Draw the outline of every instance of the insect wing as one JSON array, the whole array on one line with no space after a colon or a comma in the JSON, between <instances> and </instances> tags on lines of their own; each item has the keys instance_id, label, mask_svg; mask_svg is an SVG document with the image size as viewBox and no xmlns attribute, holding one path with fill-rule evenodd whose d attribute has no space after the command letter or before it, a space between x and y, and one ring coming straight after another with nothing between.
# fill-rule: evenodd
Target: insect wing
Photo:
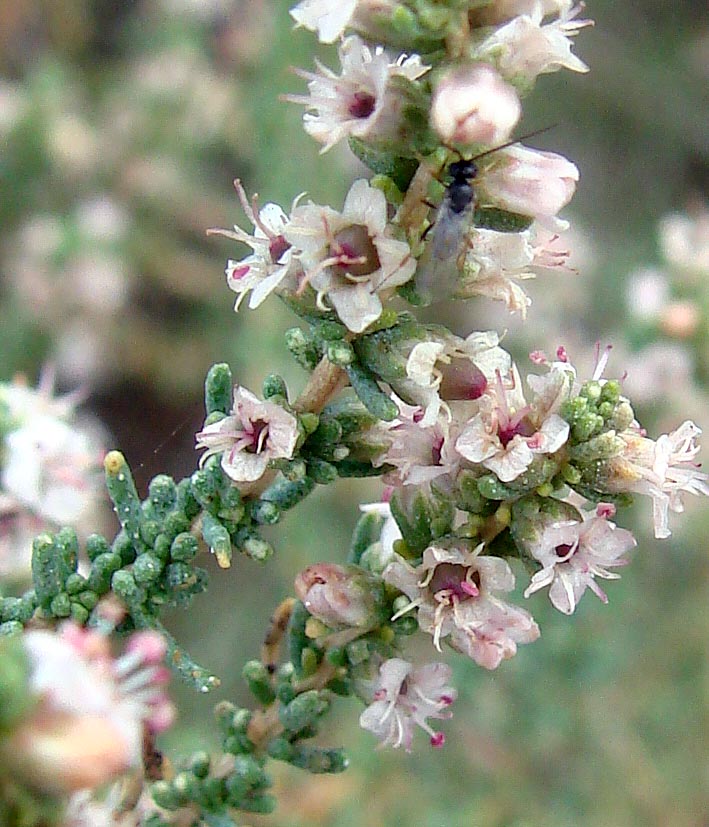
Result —
<instances>
[{"instance_id":1,"label":"insect wing","mask_svg":"<svg viewBox=\"0 0 709 827\"><path fill-rule=\"evenodd\" d=\"M423 304L427 304L444 299L451 295L455 288L459 274L458 261L465 242L465 233L470 222L470 209L455 213L451 208L447 198L440 207L433 229L431 238L424 253L421 258L415 276L416 290Z\"/></svg>"}]
</instances>

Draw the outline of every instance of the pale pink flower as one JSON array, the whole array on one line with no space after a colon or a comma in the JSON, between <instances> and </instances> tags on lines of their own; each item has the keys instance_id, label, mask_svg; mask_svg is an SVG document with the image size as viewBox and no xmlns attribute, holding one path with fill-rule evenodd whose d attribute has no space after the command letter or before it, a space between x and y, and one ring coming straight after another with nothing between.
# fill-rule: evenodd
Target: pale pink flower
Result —
<instances>
[{"instance_id":1,"label":"pale pink flower","mask_svg":"<svg viewBox=\"0 0 709 827\"><path fill-rule=\"evenodd\" d=\"M538 626L528 612L499 598L497 592L510 592L514 587L514 576L507 562L501 558L480 555L482 544L473 552L456 548L429 547L425 550L421 564L414 568L402 558L396 558L383 572L384 580L400 589L412 601L396 617L416 608L419 625L422 630L432 634L435 647L440 650L440 640L449 637L452 646L470 657L486 669L494 669L504 660L516 654L517 644L532 642L539 636Z\"/></svg>"},{"instance_id":2,"label":"pale pink flower","mask_svg":"<svg viewBox=\"0 0 709 827\"><path fill-rule=\"evenodd\" d=\"M504 81L492 66L479 63L452 69L439 81L434 92L431 105L431 124L443 143L492 145L505 143L521 116L521 104L516 90Z\"/></svg>"},{"instance_id":3,"label":"pale pink flower","mask_svg":"<svg viewBox=\"0 0 709 827\"><path fill-rule=\"evenodd\" d=\"M298 25L317 32L320 42L327 43L333 43L344 33L354 14L359 0L303 0L290 10L291 15Z\"/></svg>"},{"instance_id":4,"label":"pale pink flower","mask_svg":"<svg viewBox=\"0 0 709 827\"><path fill-rule=\"evenodd\" d=\"M351 136L370 140L394 138L400 125L404 97L392 88L390 81L395 77L414 81L431 67L422 65L419 55L403 56L394 62L381 48L372 49L354 34L347 38L338 49L343 73L339 76L317 61L318 73L298 70L298 74L308 81L309 95L286 95L285 100L303 105L307 108L303 118L305 131L323 145L323 153L340 141Z\"/></svg>"},{"instance_id":5,"label":"pale pink flower","mask_svg":"<svg viewBox=\"0 0 709 827\"><path fill-rule=\"evenodd\" d=\"M406 364L406 380L397 386L398 391L405 394L408 400L425 407L425 414L421 424L426 426L434 423L442 406L449 410L449 403L478 400L486 391L490 383L494 381L498 371L506 376L511 366L511 356L499 346L499 336L493 331L472 334L465 339L450 334L433 337L418 343L411 349Z\"/></svg>"},{"instance_id":6,"label":"pale pink flower","mask_svg":"<svg viewBox=\"0 0 709 827\"><path fill-rule=\"evenodd\" d=\"M583 8L581 4L573 8L561 11L556 19L544 23L545 12L541 5L537 5L527 13L521 14L497 29L476 48L475 54L478 59L487 60L495 64L503 76L513 81L530 83L540 74L552 72L565 68L579 72L588 72L588 66L571 52L573 38L584 27L593 25L593 21L575 19Z\"/></svg>"},{"instance_id":7,"label":"pale pink flower","mask_svg":"<svg viewBox=\"0 0 709 827\"><path fill-rule=\"evenodd\" d=\"M669 510L680 514L684 509L682 498L683 493L709 496L709 475L699 471L696 459L700 449L697 441L702 431L688 419L673 432L662 435L655 442L633 429L617 434L625 446L621 453L606 462L602 471L603 478L609 492L630 492L650 496L653 502L653 518L655 537L661 539L667 538L671 533L669 529Z\"/></svg>"},{"instance_id":8,"label":"pale pink flower","mask_svg":"<svg viewBox=\"0 0 709 827\"><path fill-rule=\"evenodd\" d=\"M254 482L263 476L271 459L290 459L293 455L299 434L298 422L295 416L276 403L262 401L244 387L235 386L232 412L222 419L207 426L196 435L197 448L207 448L200 460L201 465L210 456L222 452L221 465L225 473L235 482L244 483Z\"/></svg>"},{"instance_id":9,"label":"pale pink flower","mask_svg":"<svg viewBox=\"0 0 709 827\"><path fill-rule=\"evenodd\" d=\"M468 235L469 241L462 282L456 295L465 298L475 295L483 295L495 300L503 302L511 313L519 313L524 319L531 301L517 281L534 278L539 269L562 269L568 257L568 251L554 249L552 245L558 237L552 236L542 242L537 240L538 233L531 228L519 233L507 233L473 227Z\"/></svg>"},{"instance_id":10,"label":"pale pink flower","mask_svg":"<svg viewBox=\"0 0 709 827\"><path fill-rule=\"evenodd\" d=\"M253 236L236 225L233 231L217 229L208 230L208 234L219 234L243 243L252 248L253 254L241 260L229 260L225 272L228 286L238 295L235 305L236 311L250 291L249 308L253 309L259 306L269 294L279 288L294 269L291 244L285 239L283 233L288 223L288 217L278 205L269 203L259 210L256 198L249 202L241 183L237 178L235 185L243 209L254 228Z\"/></svg>"},{"instance_id":11,"label":"pale pink flower","mask_svg":"<svg viewBox=\"0 0 709 827\"><path fill-rule=\"evenodd\" d=\"M468 461L483 465L505 482L513 481L525 472L537 454L554 454L566 443L570 426L555 412L570 389L572 376L561 369L551 370L546 377L535 377L538 382L533 400L528 406L521 391L521 380L517 371L513 368L511 386L506 387L500 376L494 392L481 400L480 412L464 425L455 444L456 450Z\"/></svg>"},{"instance_id":12,"label":"pale pink flower","mask_svg":"<svg viewBox=\"0 0 709 827\"><path fill-rule=\"evenodd\" d=\"M310 614L330 627L339 627L372 628L382 621L383 590L381 580L358 566L321 562L309 566L297 575L295 581L295 592Z\"/></svg>"},{"instance_id":13,"label":"pale pink flower","mask_svg":"<svg viewBox=\"0 0 709 827\"><path fill-rule=\"evenodd\" d=\"M106 638L95 631L83 629L73 624L66 624L58 634L42 630L26 632L22 642L30 663L29 689L39 702L5 741L4 761L32 783L48 793L65 793L100 785L141 764L144 727L154 732L164 731L173 722L174 710L162 688L170 674L162 664L166 649L165 641L154 632L138 632L129 639L126 653L117 659L111 657Z\"/></svg>"},{"instance_id":14,"label":"pale pink flower","mask_svg":"<svg viewBox=\"0 0 709 827\"><path fill-rule=\"evenodd\" d=\"M381 664L378 680L374 684L373 701L360 716L360 726L371 732L381 741L383 746L402 747L409 753L415 725L429 734L431 746L442 747L445 741L443 733L434 731L427 723L427 718L442 719L450 718L452 713L448 709L457 696L456 689L449 685L452 671L445 663L431 663L417 668L401 658L392 658Z\"/></svg>"},{"instance_id":15,"label":"pale pink flower","mask_svg":"<svg viewBox=\"0 0 709 827\"><path fill-rule=\"evenodd\" d=\"M614 523L600 516L594 516L581 522L573 521L558 522L545 527L539 538L529 550L532 556L542 564L543 568L534 575L524 593L525 597L549 585L549 597L555 608L568 615L572 613L587 588L594 592L602 602L607 603L607 596L593 578L618 579L618 575L607 570L611 568L626 565L628 561L623 555L635 546L636 542L631 532L616 527Z\"/></svg>"},{"instance_id":16,"label":"pale pink flower","mask_svg":"<svg viewBox=\"0 0 709 827\"><path fill-rule=\"evenodd\" d=\"M412 257L408 243L389 237L387 220L387 204L383 193L363 178L353 183L346 197L342 213L313 203L299 206L293 210L290 223L285 232L286 238L298 249L297 257L305 272L304 280L299 289L301 293L309 284L317 293L317 305L324 310L330 309L325 302L330 303L349 330L358 333L380 317L383 308L379 293L392 290L410 279L416 267L416 260Z\"/></svg>"},{"instance_id":17,"label":"pale pink flower","mask_svg":"<svg viewBox=\"0 0 709 827\"><path fill-rule=\"evenodd\" d=\"M445 476L454 477L461 463L461 458L454 448L455 436L458 432L457 426L441 412L432 424L424 423L424 410L418 406L410 406L395 397L399 410L399 417L383 426L384 437L388 444L385 451L372 460L375 467L385 464L392 465L396 470L389 473L385 478L387 483L393 485L421 485Z\"/></svg>"},{"instance_id":18,"label":"pale pink flower","mask_svg":"<svg viewBox=\"0 0 709 827\"><path fill-rule=\"evenodd\" d=\"M519 144L515 144L491 155L492 163L479 177L478 187L483 202L486 197L490 202L507 210L536 218L542 226L547 226L553 229L565 229L569 224L556 218L557 213L570 201L574 193L579 176L578 167L559 154L529 148Z\"/></svg>"}]
</instances>

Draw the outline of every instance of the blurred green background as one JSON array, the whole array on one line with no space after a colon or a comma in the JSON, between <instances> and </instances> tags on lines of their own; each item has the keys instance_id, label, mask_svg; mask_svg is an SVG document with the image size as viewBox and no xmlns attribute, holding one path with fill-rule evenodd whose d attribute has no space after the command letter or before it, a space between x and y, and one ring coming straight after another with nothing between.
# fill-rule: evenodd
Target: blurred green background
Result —
<instances>
[{"instance_id":1,"label":"blurred green background","mask_svg":"<svg viewBox=\"0 0 709 827\"><path fill-rule=\"evenodd\" d=\"M85 384L91 391L90 403L135 468L141 491L156 472L184 475L194 469L193 434L201 423L201 386L211 362L228 361L239 381L257 391L265 372L279 370L296 393L304 375L287 356L281 332L296 322L275 299L255 313L232 313L234 295L224 286L224 260L244 253L228 240L205 236L205 229L245 222L230 182L240 176L248 190L286 206L304 189L316 201L337 207L359 167L343 148L322 157L300 127L301 110L277 97L304 88L288 67L312 68L314 36L291 28L287 2L275 0L2 0L0 9L0 323L3 345L0 379L25 371L33 381L42 363L55 361L64 388ZM608 607L587 596L571 620L554 611L542 593L528 603L542 629L542 638L492 674L455 658L459 695L444 751L431 751L422 736L415 754L373 751L373 738L358 730L355 702L337 709L338 735L351 749L352 769L340 777L311 777L287 767L277 773L282 805L274 816L249 818L247 823L285 827L375 827L408 824L418 827L706 827L709 823L709 709L707 509L691 505L669 543L652 541L647 508L637 507L638 550L620 582L608 586ZM525 108L523 131L558 123L534 143L572 158L581 169L581 183L570 210L578 274L551 273L529 287L534 303L525 327L484 302L448 310L447 322L460 334L487 327L509 328L506 344L517 354L563 343L583 363L597 338L617 344L610 375L621 375L645 347L668 336L656 324L640 323L625 307L625 284L629 275L644 267L665 268L676 296L692 299L700 324L680 342L692 368L678 383L670 367L637 412L652 436L692 415L707 425L707 280L669 271L658 244L657 221L671 211L695 215L707 206L706 90L709 67L709 23L703 3L644 0L631 4L600 0L586 9L597 25L581 33L575 50L592 67L589 75L543 75ZM294 573L311 561L344 556L358 501L378 499L380 488L370 481L320 491L272 533L280 552L266 567L238 558L229 572L212 570L211 591L169 624L192 652L224 679L217 696L247 702L238 677L242 662L256 653L271 607L290 592ZM187 750L214 736L210 715L214 698L196 697L180 686L181 723L167 741L176 750ZM335 66L334 50L318 47L320 58Z\"/></svg>"}]
</instances>

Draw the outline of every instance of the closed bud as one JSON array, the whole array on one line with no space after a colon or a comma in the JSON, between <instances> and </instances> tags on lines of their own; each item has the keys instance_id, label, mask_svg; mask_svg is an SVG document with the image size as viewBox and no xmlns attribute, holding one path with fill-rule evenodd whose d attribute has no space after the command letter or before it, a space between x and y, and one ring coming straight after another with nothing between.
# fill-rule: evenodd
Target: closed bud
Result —
<instances>
[{"instance_id":1,"label":"closed bud","mask_svg":"<svg viewBox=\"0 0 709 827\"><path fill-rule=\"evenodd\" d=\"M348 566L329 563L318 563L307 568L296 577L295 584L296 593L310 614L330 627L372 628L382 622L385 617L384 606L384 586L382 580L366 572L357 566Z\"/></svg>"},{"instance_id":2,"label":"closed bud","mask_svg":"<svg viewBox=\"0 0 709 827\"><path fill-rule=\"evenodd\" d=\"M431 121L433 128L444 143L493 145L503 143L508 139L521 114L521 105L517 93L513 87L506 83L492 66L485 64L458 67L445 75L438 85L433 96L431 111Z\"/></svg>"}]
</instances>

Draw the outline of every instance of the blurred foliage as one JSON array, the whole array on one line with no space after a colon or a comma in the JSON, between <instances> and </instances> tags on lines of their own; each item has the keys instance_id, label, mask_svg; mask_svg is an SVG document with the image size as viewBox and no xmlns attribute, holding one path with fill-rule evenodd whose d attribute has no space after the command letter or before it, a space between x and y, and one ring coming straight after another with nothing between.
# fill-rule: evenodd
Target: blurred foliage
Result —
<instances>
[{"instance_id":1,"label":"blurred foliage","mask_svg":"<svg viewBox=\"0 0 709 827\"><path fill-rule=\"evenodd\" d=\"M231 242L205 238L204 229L244 221L230 182L238 175L248 189L285 206L301 191L338 207L357 162L342 152L321 157L300 127L301 112L277 97L303 88L287 67L312 68L314 37L291 29L285 0L16 0L0 3L0 322L3 334L2 379L54 358L66 385L86 381L96 390L95 404L133 464L145 463L144 478L161 471L179 475L194 467L192 443L204 375L212 361L228 361L241 382L256 389L265 373L277 368L295 388L302 374L286 357L280 332L292 321L277 303L236 316L222 274L225 257L241 255ZM373 752L373 739L355 728L359 709L342 709L342 743L353 745L352 770L334 778L309 777L286 767L278 781L283 798L276 816L252 818L255 827L385 827L407 823L421 827L582 827L706 827L709 668L706 656L708 560L701 538L709 528L707 514L693 513L662 549L643 532L632 567L610 588L607 608L588 596L570 621L553 611L541 594L529 603L542 628L542 639L491 675L467 663L456 663L460 695L445 751L412 754ZM576 348L589 350L596 339L622 340L624 279L633 269L659 262L655 229L662 214L689 209L706 196L707 152L704 115L709 45L707 10L689 0L618 3L596 0L587 9L597 26L579 36L576 52L592 67L589 75L542 77L521 131L558 123L535 143L573 158L583 173L573 209L581 275L551 274L538 284L526 328L482 305L455 307L446 320L458 331L510 327L505 345L523 352L572 340ZM186 647L225 679L218 696L239 701L241 663L256 652L272 606L290 592L296 571L341 546L344 559L357 501L378 498L375 486L360 481L306 501L299 517L277 528L291 549L265 567L243 558L227 573L212 567L210 600L198 600L189 619L175 617L174 628ZM186 750L200 744L213 701L178 687L182 725L170 735L170 745ZM681 387L694 398L674 399L675 424L705 403L705 389ZM643 422L653 434L665 401L646 405ZM691 345L706 360L708 337L702 333Z\"/></svg>"}]
</instances>

